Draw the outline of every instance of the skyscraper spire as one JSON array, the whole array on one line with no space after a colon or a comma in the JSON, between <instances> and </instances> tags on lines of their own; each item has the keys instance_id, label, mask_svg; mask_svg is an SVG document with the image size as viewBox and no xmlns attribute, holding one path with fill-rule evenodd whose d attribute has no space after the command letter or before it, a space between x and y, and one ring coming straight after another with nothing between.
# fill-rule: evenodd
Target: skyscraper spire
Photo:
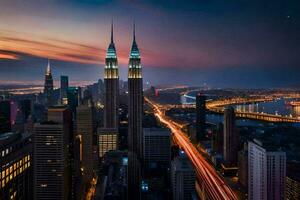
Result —
<instances>
[{"instance_id":1,"label":"skyscraper spire","mask_svg":"<svg viewBox=\"0 0 300 200\"><path fill-rule=\"evenodd\" d=\"M133 23L133 42L135 42L135 20Z\"/></svg>"},{"instance_id":2,"label":"skyscraper spire","mask_svg":"<svg viewBox=\"0 0 300 200\"><path fill-rule=\"evenodd\" d=\"M111 43L113 43L113 21L112 19L111 26Z\"/></svg>"},{"instance_id":3,"label":"skyscraper spire","mask_svg":"<svg viewBox=\"0 0 300 200\"><path fill-rule=\"evenodd\" d=\"M45 105L48 107L53 105L53 80L51 72L50 62L49 58L48 60L47 67L45 75L44 91L45 99Z\"/></svg>"},{"instance_id":4,"label":"skyscraper spire","mask_svg":"<svg viewBox=\"0 0 300 200\"><path fill-rule=\"evenodd\" d=\"M50 61L48 57L48 61L46 73L48 75L52 74L51 73Z\"/></svg>"},{"instance_id":5,"label":"skyscraper spire","mask_svg":"<svg viewBox=\"0 0 300 200\"><path fill-rule=\"evenodd\" d=\"M130 58L140 58L140 55L138 47L136 42L135 33L135 22L133 22L133 40L130 53ZM138 65L133 64L135 65L131 65L129 66L130 68L138 66L139 68L140 66L140 61Z\"/></svg>"}]
</instances>

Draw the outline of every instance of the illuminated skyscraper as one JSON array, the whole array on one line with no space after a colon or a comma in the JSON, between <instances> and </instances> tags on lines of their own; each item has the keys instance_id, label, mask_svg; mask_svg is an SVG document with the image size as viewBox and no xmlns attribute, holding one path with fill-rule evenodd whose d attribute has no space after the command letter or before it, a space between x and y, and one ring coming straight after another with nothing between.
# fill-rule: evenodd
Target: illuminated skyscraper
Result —
<instances>
[{"instance_id":1,"label":"illuminated skyscraper","mask_svg":"<svg viewBox=\"0 0 300 200\"><path fill-rule=\"evenodd\" d=\"M48 107L53 105L54 104L53 99L53 80L51 70L50 63L48 59L48 63L45 75L44 91L45 99L45 105Z\"/></svg>"},{"instance_id":2,"label":"illuminated skyscraper","mask_svg":"<svg viewBox=\"0 0 300 200\"><path fill-rule=\"evenodd\" d=\"M98 131L98 137L99 157L102 159L106 152L113 150L116 150L117 148L117 136L116 132L109 132L114 129L107 129L103 128L99 130Z\"/></svg>"},{"instance_id":3,"label":"illuminated skyscraper","mask_svg":"<svg viewBox=\"0 0 300 200\"><path fill-rule=\"evenodd\" d=\"M93 104L90 99L89 101L84 103L83 105L79 105L77 108L77 113L76 111L77 117L76 116L77 126L77 131L76 136L81 136L82 146L82 167L83 179L85 183L89 183L92 180L93 176L93 141L94 125L94 121L93 116L94 118L93 108Z\"/></svg>"},{"instance_id":4,"label":"illuminated skyscraper","mask_svg":"<svg viewBox=\"0 0 300 200\"><path fill-rule=\"evenodd\" d=\"M61 76L60 79L60 98L61 104L66 105L68 102L67 97L67 93L69 85L68 80L68 76Z\"/></svg>"},{"instance_id":5,"label":"illuminated skyscraper","mask_svg":"<svg viewBox=\"0 0 300 200\"><path fill-rule=\"evenodd\" d=\"M105 89L104 104L104 128L98 130L98 134L99 156L102 157L107 151L112 150L116 150L117 146L118 130L118 123L119 91L119 84L118 63L117 56L115 46L113 39L113 23L111 26L111 41L108 48L105 61L104 82Z\"/></svg>"},{"instance_id":6,"label":"illuminated skyscraper","mask_svg":"<svg viewBox=\"0 0 300 200\"><path fill-rule=\"evenodd\" d=\"M263 200L281 200L285 199L286 175L286 153L280 150L276 149L271 145L267 145L258 140L253 141L248 143L248 200L254 200L258 199Z\"/></svg>"},{"instance_id":7,"label":"illuminated skyscraper","mask_svg":"<svg viewBox=\"0 0 300 200\"><path fill-rule=\"evenodd\" d=\"M135 35L135 27L134 25L133 36L133 41L131 49L129 62L128 81L128 91L129 95L128 112L128 151L129 160L128 167L128 195L129 199L140 199L140 160L142 156L142 128L143 106L143 87L142 72L140 55L138 47L136 42Z\"/></svg>"},{"instance_id":8,"label":"illuminated skyscraper","mask_svg":"<svg viewBox=\"0 0 300 200\"><path fill-rule=\"evenodd\" d=\"M119 86L118 64L118 63L115 46L113 39L113 24L111 27L111 41L108 48L105 61L104 81L105 87L105 97L104 118L104 128L113 128L117 129L118 127L118 108Z\"/></svg>"},{"instance_id":9,"label":"illuminated skyscraper","mask_svg":"<svg viewBox=\"0 0 300 200\"><path fill-rule=\"evenodd\" d=\"M32 191L33 187L32 185L33 165L32 160L33 162L32 155L33 151L32 147L33 135L31 134L25 134L8 132L0 135L0 172L1 176L0 183L0 200L13 199L33 199Z\"/></svg>"},{"instance_id":10,"label":"illuminated skyscraper","mask_svg":"<svg viewBox=\"0 0 300 200\"><path fill-rule=\"evenodd\" d=\"M62 107L55 107L48 109L48 121L34 125L34 165L34 199L61 199L65 200L71 198L71 183L70 148L70 136L72 124L72 117L69 109Z\"/></svg>"}]
</instances>

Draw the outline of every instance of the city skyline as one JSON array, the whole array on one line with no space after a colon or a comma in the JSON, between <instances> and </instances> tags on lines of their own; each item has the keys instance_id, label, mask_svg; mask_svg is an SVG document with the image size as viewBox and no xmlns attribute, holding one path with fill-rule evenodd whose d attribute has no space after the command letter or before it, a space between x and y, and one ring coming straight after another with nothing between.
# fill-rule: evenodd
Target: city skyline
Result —
<instances>
[{"instance_id":1,"label":"city skyline","mask_svg":"<svg viewBox=\"0 0 300 200\"><path fill-rule=\"evenodd\" d=\"M70 81L78 84L96 82L99 77L103 77L103 71L106 46L109 38L110 21L114 19L115 29L115 37L120 66L120 79L127 77L126 69L130 48L131 23L136 20L138 36L141 41L140 45L143 56L143 67L146 73L143 81L155 84L169 84L206 85L214 87L264 88L269 87L297 87L300 83L298 79L300 72L298 65L300 60L296 54L299 50L298 40L299 26L299 7L298 3L291 1L284 2L279 0L262 2L258 1L247 2L223 3L219 1L210 2L202 1L191 1L188 5L179 1L169 7L169 1L164 2L146 1L83 1L62 1L58 2L54 0L42 4L34 1L25 3L17 1L1 2L1 17L4 21L0 27L0 49L1 83L42 83L40 75L45 69L45 60L49 57L52 62L54 81L59 80L59 75L67 75L73 77ZM186 79L184 84L181 79ZM125 10L131 10L128 14Z\"/></svg>"},{"instance_id":2,"label":"city skyline","mask_svg":"<svg viewBox=\"0 0 300 200\"><path fill-rule=\"evenodd\" d=\"M176 0L68 0L28 1L12 0L8 2L0 1L0 18L4 19L0 29L0 199L69 200L157 200L161 199L186 200L233 200L300 199L300 70L299 66L300 4L293 0L242 0L226 3L221 0L191 0L187 2Z\"/></svg>"}]
</instances>

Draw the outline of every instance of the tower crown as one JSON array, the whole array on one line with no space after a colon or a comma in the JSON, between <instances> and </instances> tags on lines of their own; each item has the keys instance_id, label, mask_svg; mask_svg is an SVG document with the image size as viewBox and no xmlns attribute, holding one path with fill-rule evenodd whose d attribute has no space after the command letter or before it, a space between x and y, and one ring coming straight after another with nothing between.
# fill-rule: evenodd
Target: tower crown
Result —
<instances>
[{"instance_id":1,"label":"tower crown","mask_svg":"<svg viewBox=\"0 0 300 200\"><path fill-rule=\"evenodd\" d=\"M136 42L135 31L135 24L134 22L133 29L133 41L130 54L130 58L140 58L140 53Z\"/></svg>"},{"instance_id":2,"label":"tower crown","mask_svg":"<svg viewBox=\"0 0 300 200\"><path fill-rule=\"evenodd\" d=\"M117 58L115 46L113 39L113 23L112 21L111 28L111 41L107 50L106 58Z\"/></svg>"}]
</instances>

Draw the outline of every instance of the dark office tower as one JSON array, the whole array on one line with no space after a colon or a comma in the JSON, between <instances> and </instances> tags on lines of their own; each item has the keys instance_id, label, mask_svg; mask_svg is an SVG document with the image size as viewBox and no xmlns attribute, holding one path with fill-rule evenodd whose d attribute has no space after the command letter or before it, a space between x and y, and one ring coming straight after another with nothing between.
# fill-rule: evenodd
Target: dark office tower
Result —
<instances>
[{"instance_id":1,"label":"dark office tower","mask_svg":"<svg viewBox=\"0 0 300 200\"><path fill-rule=\"evenodd\" d=\"M25 100L20 100L18 103L18 107L21 114L21 117L22 123L26 123L28 118L31 114L31 109L32 111L31 106L32 108L31 101L30 99L23 99Z\"/></svg>"},{"instance_id":2,"label":"dark office tower","mask_svg":"<svg viewBox=\"0 0 300 200\"><path fill-rule=\"evenodd\" d=\"M26 134L14 133L11 132L0 135L0 172L1 176L0 183L0 200L17 199L32 199L32 180L33 166L32 151L33 153L32 144L32 134Z\"/></svg>"},{"instance_id":3,"label":"dark office tower","mask_svg":"<svg viewBox=\"0 0 300 200\"><path fill-rule=\"evenodd\" d=\"M225 163L234 164L238 163L237 162L237 154L238 146L237 141L238 143L238 137L237 132L235 126L235 112L233 107L229 106L230 107L225 108L224 115L224 126L223 130L224 130L223 156Z\"/></svg>"},{"instance_id":4,"label":"dark office tower","mask_svg":"<svg viewBox=\"0 0 300 200\"><path fill-rule=\"evenodd\" d=\"M143 160L147 168L153 168L157 167L157 168L161 167L161 169L168 168L170 167L171 159L171 133L169 129L157 128L144 128L143 133Z\"/></svg>"},{"instance_id":5,"label":"dark office tower","mask_svg":"<svg viewBox=\"0 0 300 200\"><path fill-rule=\"evenodd\" d=\"M68 141L66 142L70 143L73 139L73 130L72 115L71 110L65 107L61 106L54 106L56 107L49 108L47 113L48 117L48 121L52 121L64 125L64 135Z\"/></svg>"},{"instance_id":6,"label":"dark office tower","mask_svg":"<svg viewBox=\"0 0 300 200\"><path fill-rule=\"evenodd\" d=\"M129 95L128 110L128 148L129 152L128 175L128 195L129 199L140 199L140 160L142 156L142 128L143 106L143 87L142 72L140 55L138 47L135 38L135 28L134 26L133 37L133 41L131 49L129 62L128 81L128 91Z\"/></svg>"},{"instance_id":7,"label":"dark office tower","mask_svg":"<svg viewBox=\"0 0 300 200\"><path fill-rule=\"evenodd\" d=\"M94 134L93 106L92 102L90 100L81 105L80 104L77 108L76 116L77 125L77 129L75 139L78 135L81 139L82 145L81 150L82 148L82 170L83 180L87 185L92 180L93 176L93 132Z\"/></svg>"},{"instance_id":8,"label":"dark office tower","mask_svg":"<svg viewBox=\"0 0 300 200\"><path fill-rule=\"evenodd\" d=\"M68 87L67 92L67 101L68 106L74 115L76 112L76 107L78 106L80 98L80 91L79 87Z\"/></svg>"},{"instance_id":9,"label":"dark office tower","mask_svg":"<svg viewBox=\"0 0 300 200\"><path fill-rule=\"evenodd\" d=\"M104 128L118 128L118 108L119 86L118 64L118 63L115 46L113 39L113 24L111 27L111 41L108 48L105 61L104 81L105 89L105 95L104 116Z\"/></svg>"},{"instance_id":10,"label":"dark office tower","mask_svg":"<svg viewBox=\"0 0 300 200\"><path fill-rule=\"evenodd\" d=\"M0 101L0 134L4 133L12 131L11 130L11 102L7 100L3 101Z\"/></svg>"},{"instance_id":11,"label":"dark office tower","mask_svg":"<svg viewBox=\"0 0 300 200\"><path fill-rule=\"evenodd\" d=\"M53 105L53 81L50 65L50 63L48 59L48 63L45 75L44 91L45 101L45 105L48 107Z\"/></svg>"},{"instance_id":12,"label":"dark office tower","mask_svg":"<svg viewBox=\"0 0 300 200\"><path fill-rule=\"evenodd\" d=\"M69 176L70 172L68 162L68 137L64 133L65 128L63 124L50 121L39 124L34 124L34 135L35 139L34 148L34 199L39 200L41 199L46 200L54 200L52 199L67 200L70 196L70 180Z\"/></svg>"},{"instance_id":13,"label":"dark office tower","mask_svg":"<svg viewBox=\"0 0 300 200\"><path fill-rule=\"evenodd\" d=\"M61 76L60 79L60 100L62 105L67 105L68 101L67 96L67 91L69 86L68 77L69 76Z\"/></svg>"},{"instance_id":14,"label":"dark office tower","mask_svg":"<svg viewBox=\"0 0 300 200\"><path fill-rule=\"evenodd\" d=\"M201 141L201 140L205 139L205 135L206 135L205 131L206 115L206 96L205 96L202 94L197 94L196 99L196 126L197 138L197 142Z\"/></svg>"}]
</instances>

